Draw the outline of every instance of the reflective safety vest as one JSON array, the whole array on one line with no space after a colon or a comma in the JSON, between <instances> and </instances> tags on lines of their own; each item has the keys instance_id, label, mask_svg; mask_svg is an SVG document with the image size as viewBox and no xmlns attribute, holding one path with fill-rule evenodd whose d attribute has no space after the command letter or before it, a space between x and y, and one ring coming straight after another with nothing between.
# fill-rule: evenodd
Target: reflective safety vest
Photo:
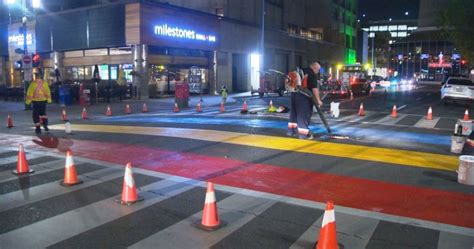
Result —
<instances>
[{"instance_id":1,"label":"reflective safety vest","mask_svg":"<svg viewBox=\"0 0 474 249\"><path fill-rule=\"evenodd\" d=\"M43 81L42 83L38 83L35 81L30 84L30 85L27 92L25 103L29 104L33 101L46 101L50 104L52 102L51 97L51 92L48 83Z\"/></svg>"}]
</instances>

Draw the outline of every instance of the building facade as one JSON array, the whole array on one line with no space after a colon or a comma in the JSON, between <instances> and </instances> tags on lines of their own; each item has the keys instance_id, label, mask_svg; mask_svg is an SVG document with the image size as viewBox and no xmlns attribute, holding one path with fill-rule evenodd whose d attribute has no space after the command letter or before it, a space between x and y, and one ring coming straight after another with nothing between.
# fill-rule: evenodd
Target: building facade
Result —
<instances>
[{"instance_id":1,"label":"building facade","mask_svg":"<svg viewBox=\"0 0 474 249\"><path fill-rule=\"evenodd\" d=\"M440 29L438 21L440 17L442 10L448 8L450 0L421 0L420 3L419 17L418 21L419 27L411 35L392 44L391 64L390 66L393 71L404 77L418 77L422 80L431 81L442 81L448 74L468 74L468 66L462 55L456 48L452 41L448 40Z\"/></svg>"},{"instance_id":2,"label":"building facade","mask_svg":"<svg viewBox=\"0 0 474 249\"><path fill-rule=\"evenodd\" d=\"M164 3L160 1L84 1L83 5L52 5L47 7L57 12L39 13L27 23L27 43L29 52L38 54L42 60L40 66L47 77L54 81L54 72L59 71L62 81L81 81L91 79L96 68L102 80L113 80L120 84L131 84L139 87L142 96L154 96L173 92L177 83L188 80L191 66L198 75L205 91L212 93L224 86L234 93L258 88L260 72L271 68L283 72L307 65L310 61L319 60L330 71L338 64L349 60L355 52L355 12L357 8L355 0L325 0L321 1L293 0L242 1L238 0L195 0L191 1L175 0ZM22 85L22 70L15 70L16 63L23 56L15 51L23 46L23 37L19 29L21 24L14 19L3 26L0 65L2 69L0 83L11 87ZM261 33L263 18L265 32ZM265 18L261 15L265 9Z\"/></svg>"}]
</instances>

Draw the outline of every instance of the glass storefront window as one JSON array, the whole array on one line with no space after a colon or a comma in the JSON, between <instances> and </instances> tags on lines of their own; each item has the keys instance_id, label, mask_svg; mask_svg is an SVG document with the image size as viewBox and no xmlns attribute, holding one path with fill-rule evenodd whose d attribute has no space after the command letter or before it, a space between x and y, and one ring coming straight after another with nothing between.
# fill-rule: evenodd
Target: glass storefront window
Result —
<instances>
[{"instance_id":1,"label":"glass storefront window","mask_svg":"<svg viewBox=\"0 0 474 249\"><path fill-rule=\"evenodd\" d=\"M99 65L99 71L100 79L103 80L109 80L109 66L107 65Z\"/></svg>"},{"instance_id":2,"label":"glass storefront window","mask_svg":"<svg viewBox=\"0 0 474 249\"><path fill-rule=\"evenodd\" d=\"M110 68L110 79L113 80L117 80L118 76L118 65L111 65Z\"/></svg>"},{"instance_id":3,"label":"glass storefront window","mask_svg":"<svg viewBox=\"0 0 474 249\"><path fill-rule=\"evenodd\" d=\"M124 73L125 79L126 79L128 83L132 83L132 75L129 74L133 71L133 65L131 64L123 64L122 67Z\"/></svg>"},{"instance_id":4,"label":"glass storefront window","mask_svg":"<svg viewBox=\"0 0 474 249\"><path fill-rule=\"evenodd\" d=\"M163 65L150 65L150 79L149 84L156 84L157 93L160 94L170 93L175 91L177 83L188 82L190 67L186 66L181 67L177 66L170 67ZM203 68L199 67L199 71L201 76L202 88L203 92L208 92L208 83L209 71L207 68ZM200 84L190 83L190 93L200 93Z\"/></svg>"}]
</instances>

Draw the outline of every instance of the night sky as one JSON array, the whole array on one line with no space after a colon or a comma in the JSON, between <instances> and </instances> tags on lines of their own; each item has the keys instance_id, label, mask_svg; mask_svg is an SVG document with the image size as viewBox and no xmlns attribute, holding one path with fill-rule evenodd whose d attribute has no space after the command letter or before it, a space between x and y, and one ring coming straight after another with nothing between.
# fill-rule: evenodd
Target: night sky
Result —
<instances>
[{"instance_id":1,"label":"night sky","mask_svg":"<svg viewBox=\"0 0 474 249\"><path fill-rule=\"evenodd\" d=\"M391 17L393 20L408 19L418 19L419 0L358 0L359 10L359 19L365 19L370 21L383 20L387 20ZM409 14L407 17L404 13L408 10ZM367 17L361 17L365 13Z\"/></svg>"}]
</instances>

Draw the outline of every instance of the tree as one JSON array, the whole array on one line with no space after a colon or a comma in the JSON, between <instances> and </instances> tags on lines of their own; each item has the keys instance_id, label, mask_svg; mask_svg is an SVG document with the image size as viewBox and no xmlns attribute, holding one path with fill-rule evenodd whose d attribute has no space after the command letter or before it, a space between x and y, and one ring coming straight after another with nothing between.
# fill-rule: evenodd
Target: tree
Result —
<instances>
[{"instance_id":1,"label":"tree","mask_svg":"<svg viewBox=\"0 0 474 249\"><path fill-rule=\"evenodd\" d=\"M462 56L470 61L474 62L474 1L470 0L469 1L463 0L451 0L449 6L441 12L440 19L440 25L447 38L454 42L457 49L461 52Z\"/></svg>"}]
</instances>

